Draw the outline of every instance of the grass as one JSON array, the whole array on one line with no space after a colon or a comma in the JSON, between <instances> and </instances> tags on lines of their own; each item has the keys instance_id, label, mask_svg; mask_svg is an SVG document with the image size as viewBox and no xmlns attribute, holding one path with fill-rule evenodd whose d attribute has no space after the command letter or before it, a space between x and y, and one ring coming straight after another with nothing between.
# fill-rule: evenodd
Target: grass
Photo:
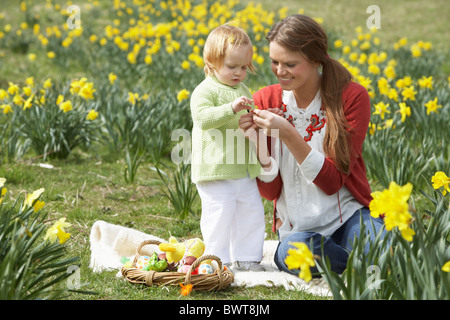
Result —
<instances>
[{"instance_id":1,"label":"grass","mask_svg":"<svg viewBox=\"0 0 450 320\"><path fill-rule=\"evenodd\" d=\"M30 192L42 187L45 189L42 199L46 204L47 219L58 219L64 217L73 224L69 231L72 235L71 240L66 243L68 256L80 256L82 290L95 292L95 295L77 294L70 295L68 299L104 299L108 300L123 299L137 300L160 299L180 299L179 288L151 288L130 284L115 276L118 271L107 271L100 273L95 273L88 267L90 259L89 231L93 223L98 220L128 227L166 239L171 235L180 238L200 237L199 221L200 205L198 199L192 209L198 214L183 221L174 218L173 210L161 191L161 183L156 173L147 166L140 167L137 182L127 185L122 174L125 163L120 161L107 163L101 162L87 154L75 153L64 161L52 161L53 169L39 167L39 161L25 161L18 163L1 165L0 176L7 179L8 191L7 195L10 199L17 198L20 192ZM257 287L259 288L232 288L216 293L196 293L186 299L231 299L235 300L308 299L317 299L312 295L297 291L288 291L283 288ZM270 229L272 204L266 202L267 233L270 238L275 238Z\"/></svg>"},{"instance_id":2,"label":"grass","mask_svg":"<svg viewBox=\"0 0 450 320\"><path fill-rule=\"evenodd\" d=\"M30 192L42 187L46 190L42 199L46 204L44 209L50 219L65 217L74 225L71 229L72 239L67 242L67 255L81 257L81 280L84 290L93 291L96 295L74 294L67 299L102 299L106 300L127 299L133 300L164 299L180 299L179 288L154 288L132 285L115 277L116 271L95 273L88 267L90 257L89 234L92 224L98 220L125 226L166 239L171 235L179 238L200 237L199 221L200 217L200 203L197 199L192 208L196 213L182 222L176 218L173 209L162 191L163 185L156 172L149 167L154 165L146 160L139 168L134 183L127 183L124 177L125 161L111 156L103 146L97 146L88 153L77 150L65 160L51 160L52 170L39 166L41 159L29 154L23 161L1 164L0 176L7 179L8 197L13 200L22 192ZM449 33L446 22L450 17L444 1L396 1L379 0L376 4L381 8L381 28L378 33L383 45L390 46L400 38L406 37L412 42L420 40L432 41L434 48L444 54L448 52ZM290 14L304 8L304 14L323 18L324 25L332 37L350 40L355 34L354 30L358 26L364 27L369 16L365 9L373 3L367 0L333 1L322 0L305 2L286 0L280 4L267 0L258 0L266 10L283 6L290 7ZM34 75L37 81L50 76L56 82L82 75L86 71L81 66L69 62L67 67L47 63L44 52L36 52L37 58L34 64L30 64L24 54L7 51L0 58L0 87L6 88L8 81L23 81L25 76ZM273 287L232 288L213 294L200 292L183 299L213 299L256 300L265 299L296 300L319 299L310 294ZM19 23L23 17L16 3L8 0L0 9L9 23ZM276 236L271 232L272 204L265 201L267 233L270 240ZM450 73L450 65L448 61L443 64L442 74ZM97 24L108 19L99 9ZM173 166L169 159L165 159L166 165ZM371 181L374 187L379 188L376 181ZM110 2L103 0L102 7ZM42 0L35 2L46 3Z\"/></svg>"}]
</instances>

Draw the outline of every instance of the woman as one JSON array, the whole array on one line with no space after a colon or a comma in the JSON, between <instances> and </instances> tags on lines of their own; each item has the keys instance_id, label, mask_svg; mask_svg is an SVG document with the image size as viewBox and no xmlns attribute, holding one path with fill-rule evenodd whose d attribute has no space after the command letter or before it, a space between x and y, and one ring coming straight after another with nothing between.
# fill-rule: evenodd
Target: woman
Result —
<instances>
[{"instance_id":1,"label":"woman","mask_svg":"<svg viewBox=\"0 0 450 320\"><path fill-rule=\"evenodd\" d=\"M289 270L284 263L291 242L313 243L314 254L321 255L321 238L324 242L323 253L330 259L332 270L341 273L345 268L352 240L360 235L360 216L373 237L382 226L382 220L371 218L368 206L371 199L371 192L362 155L362 148L368 127L371 110L369 96L364 87L351 81L351 74L337 61L327 55L327 37L322 27L311 18L303 15L292 15L275 24L267 36L269 43L272 70L279 80L279 84L268 86L255 93L254 100L258 109L241 117L240 126L248 136L258 127L269 136L268 149L259 143L258 154L263 165L280 167L277 175L267 176L257 181L261 196L274 201L274 229L278 234L280 242L275 255L275 262L280 269L297 275L297 270ZM273 112L274 108L282 108L283 116ZM258 138L265 138L258 129ZM373 222L377 230L371 229Z\"/></svg>"}]
</instances>

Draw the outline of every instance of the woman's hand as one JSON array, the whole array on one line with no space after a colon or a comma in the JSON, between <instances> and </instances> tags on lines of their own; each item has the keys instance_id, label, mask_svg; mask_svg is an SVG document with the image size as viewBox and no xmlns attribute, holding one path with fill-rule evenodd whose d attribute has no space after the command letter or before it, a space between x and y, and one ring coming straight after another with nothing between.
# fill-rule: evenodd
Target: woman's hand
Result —
<instances>
[{"instance_id":1,"label":"woman's hand","mask_svg":"<svg viewBox=\"0 0 450 320\"><path fill-rule=\"evenodd\" d=\"M267 111L269 111L278 115L282 117L284 116L284 112L279 108L268 108Z\"/></svg>"},{"instance_id":2,"label":"woman's hand","mask_svg":"<svg viewBox=\"0 0 450 320\"><path fill-rule=\"evenodd\" d=\"M275 223L275 230L277 230L282 226L282 222L280 218L276 218Z\"/></svg>"},{"instance_id":3,"label":"woman's hand","mask_svg":"<svg viewBox=\"0 0 450 320\"><path fill-rule=\"evenodd\" d=\"M266 135L278 138L282 138L291 127L292 127L288 121L277 113L274 113L273 111L254 109L252 115L253 113L253 121L259 129L263 129Z\"/></svg>"},{"instance_id":4,"label":"woman's hand","mask_svg":"<svg viewBox=\"0 0 450 320\"><path fill-rule=\"evenodd\" d=\"M251 113L244 114L240 117L239 122L239 127L243 130L244 134L244 136L254 143L257 144L258 138L258 133L256 129L258 128L256 124L254 123L253 118L253 111L249 112Z\"/></svg>"}]
</instances>

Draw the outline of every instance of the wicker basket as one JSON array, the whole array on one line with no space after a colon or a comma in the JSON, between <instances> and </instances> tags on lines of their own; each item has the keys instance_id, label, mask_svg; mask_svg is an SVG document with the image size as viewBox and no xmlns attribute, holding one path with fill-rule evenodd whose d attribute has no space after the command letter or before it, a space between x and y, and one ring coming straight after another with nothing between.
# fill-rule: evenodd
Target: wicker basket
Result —
<instances>
[{"instance_id":1,"label":"wicker basket","mask_svg":"<svg viewBox=\"0 0 450 320\"><path fill-rule=\"evenodd\" d=\"M187 273L177 272L159 272L151 270L147 271L134 268L140 256L141 249L147 245L159 245L161 242L154 240L148 240L141 243L137 249L136 255L130 268L123 267L121 270L123 277L132 283L140 284L144 284L148 286L163 285L174 285L178 286L181 284L185 285L192 284L192 290L215 291L225 289L235 280L232 272L228 270L222 270L222 264L219 258L213 255L204 255L197 259L195 261ZM209 259L214 260L218 263L218 268L211 274L199 274L191 275L192 271L196 269L202 261Z\"/></svg>"}]
</instances>

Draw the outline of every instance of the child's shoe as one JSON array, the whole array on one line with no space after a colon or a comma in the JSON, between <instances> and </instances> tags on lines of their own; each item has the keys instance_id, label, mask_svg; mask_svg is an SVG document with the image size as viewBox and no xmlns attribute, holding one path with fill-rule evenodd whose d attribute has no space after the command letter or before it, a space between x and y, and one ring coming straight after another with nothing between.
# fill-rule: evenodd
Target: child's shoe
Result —
<instances>
[{"instance_id":1,"label":"child's shoe","mask_svg":"<svg viewBox=\"0 0 450 320\"><path fill-rule=\"evenodd\" d=\"M265 268L264 267L260 265L260 262L248 261L235 261L237 262L233 262L231 269L234 271L247 271L260 272L265 271Z\"/></svg>"}]
</instances>

